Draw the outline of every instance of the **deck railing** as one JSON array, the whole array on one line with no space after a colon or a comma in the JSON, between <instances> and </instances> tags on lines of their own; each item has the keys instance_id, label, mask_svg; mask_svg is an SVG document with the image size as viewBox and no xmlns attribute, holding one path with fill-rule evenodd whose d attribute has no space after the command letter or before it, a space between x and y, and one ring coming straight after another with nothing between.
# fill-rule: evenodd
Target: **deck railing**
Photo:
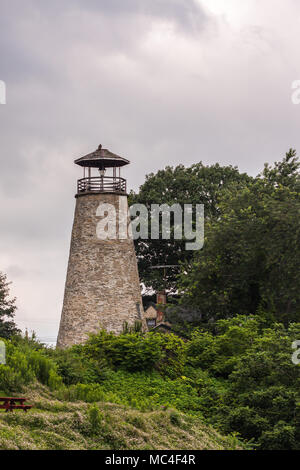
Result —
<instances>
[{"instance_id":1,"label":"deck railing","mask_svg":"<svg viewBox=\"0 0 300 470\"><path fill-rule=\"evenodd\" d=\"M83 178L78 181L77 187L78 193L89 192L96 192L100 193L105 192L109 192L126 193L126 179L119 177L109 177L95 177Z\"/></svg>"}]
</instances>

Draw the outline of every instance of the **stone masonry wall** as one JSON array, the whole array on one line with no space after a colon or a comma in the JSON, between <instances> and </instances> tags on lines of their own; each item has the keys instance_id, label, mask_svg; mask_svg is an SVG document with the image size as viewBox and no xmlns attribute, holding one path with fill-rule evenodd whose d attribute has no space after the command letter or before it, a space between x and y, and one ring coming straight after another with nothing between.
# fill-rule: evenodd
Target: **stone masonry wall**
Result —
<instances>
[{"instance_id":1,"label":"stone masonry wall","mask_svg":"<svg viewBox=\"0 0 300 470\"><path fill-rule=\"evenodd\" d=\"M82 195L77 197L70 251L63 307L57 343L57 347L64 348L86 341L89 332L95 333L101 328L117 333L122 333L124 321L131 325L137 320L140 320L143 311L134 245L132 239L99 240L96 234L96 227L101 218L95 214L100 203L108 203L114 205L117 215L119 214L119 197L127 204L127 197L107 193L99 194L95 193Z\"/></svg>"}]
</instances>

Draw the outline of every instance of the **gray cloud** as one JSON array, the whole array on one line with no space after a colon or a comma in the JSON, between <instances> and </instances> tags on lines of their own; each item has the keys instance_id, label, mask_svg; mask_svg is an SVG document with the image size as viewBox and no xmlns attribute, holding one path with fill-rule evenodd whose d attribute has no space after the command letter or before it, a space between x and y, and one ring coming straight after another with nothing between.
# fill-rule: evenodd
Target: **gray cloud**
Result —
<instances>
[{"instance_id":1,"label":"gray cloud","mask_svg":"<svg viewBox=\"0 0 300 470\"><path fill-rule=\"evenodd\" d=\"M60 313L73 213L76 180L82 173L73 164L74 159L96 148L99 143L130 159L133 163L124 171L130 187L136 188L143 183L145 174L171 164L183 163L189 165L202 159L206 164L217 163L238 165L241 170L257 175L265 161L276 161L291 146L298 147L300 107L291 104L291 81L300 78L297 60L298 19L300 12L300 5L292 0L287 0L285 10L280 10L278 1L256 0L227 0L224 11L208 10L206 2L182 0L89 0L72 0L45 2L34 0L2 0L0 22L0 79L7 81L7 105L0 105L1 168L0 173L0 270L7 271L13 281L13 291L17 295L19 308L18 318L44 335L55 335ZM207 3L219 6L222 2L215 0Z\"/></svg>"}]
</instances>

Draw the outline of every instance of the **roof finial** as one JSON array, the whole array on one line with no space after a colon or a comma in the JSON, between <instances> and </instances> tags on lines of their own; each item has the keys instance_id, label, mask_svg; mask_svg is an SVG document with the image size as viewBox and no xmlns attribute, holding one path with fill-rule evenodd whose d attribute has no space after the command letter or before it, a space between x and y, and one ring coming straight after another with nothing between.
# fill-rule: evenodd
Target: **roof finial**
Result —
<instances>
[{"instance_id":1,"label":"roof finial","mask_svg":"<svg viewBox=\"0 0 300 470\"><path fill-rule=\"evenodd\" d=\"M99 168L104 166L106 168L120 167L131 163L126 159L114 154L107 149L103 148L102 145L99 145L96 151L93 152L80 158L75 160L75 163L81 166L86 167L90 167Z\"/></svg>"}]
</instances>

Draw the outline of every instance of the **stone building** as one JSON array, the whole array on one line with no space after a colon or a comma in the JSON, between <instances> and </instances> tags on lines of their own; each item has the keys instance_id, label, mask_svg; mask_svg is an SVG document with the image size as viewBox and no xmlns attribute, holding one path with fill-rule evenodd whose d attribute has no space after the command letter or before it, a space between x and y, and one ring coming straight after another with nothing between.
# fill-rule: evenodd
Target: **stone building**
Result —
<instances>
[{"instance_id":1,"label":"stone building","mask_svg":"<svg viewBox=\"0 0 300 470\"><path fill-rule=\"evenodd\" d=\"M84 342L88 337L88 333L95 333L101 328L117 333L121 333L126 322L130 327L137 321L143 322L143 311L136 257L133 240L128 235L128 214L126 180L120 176L120 167L129 164L129 161L112 153L100 145L96 151L76 160L75 163L83 168L84 175L82 179L78 180L75 212L63 306L57 342L57 347L64 348ZM96 168L99 172L97 176L92 174Z\"/></svg>"}]
</instances>

